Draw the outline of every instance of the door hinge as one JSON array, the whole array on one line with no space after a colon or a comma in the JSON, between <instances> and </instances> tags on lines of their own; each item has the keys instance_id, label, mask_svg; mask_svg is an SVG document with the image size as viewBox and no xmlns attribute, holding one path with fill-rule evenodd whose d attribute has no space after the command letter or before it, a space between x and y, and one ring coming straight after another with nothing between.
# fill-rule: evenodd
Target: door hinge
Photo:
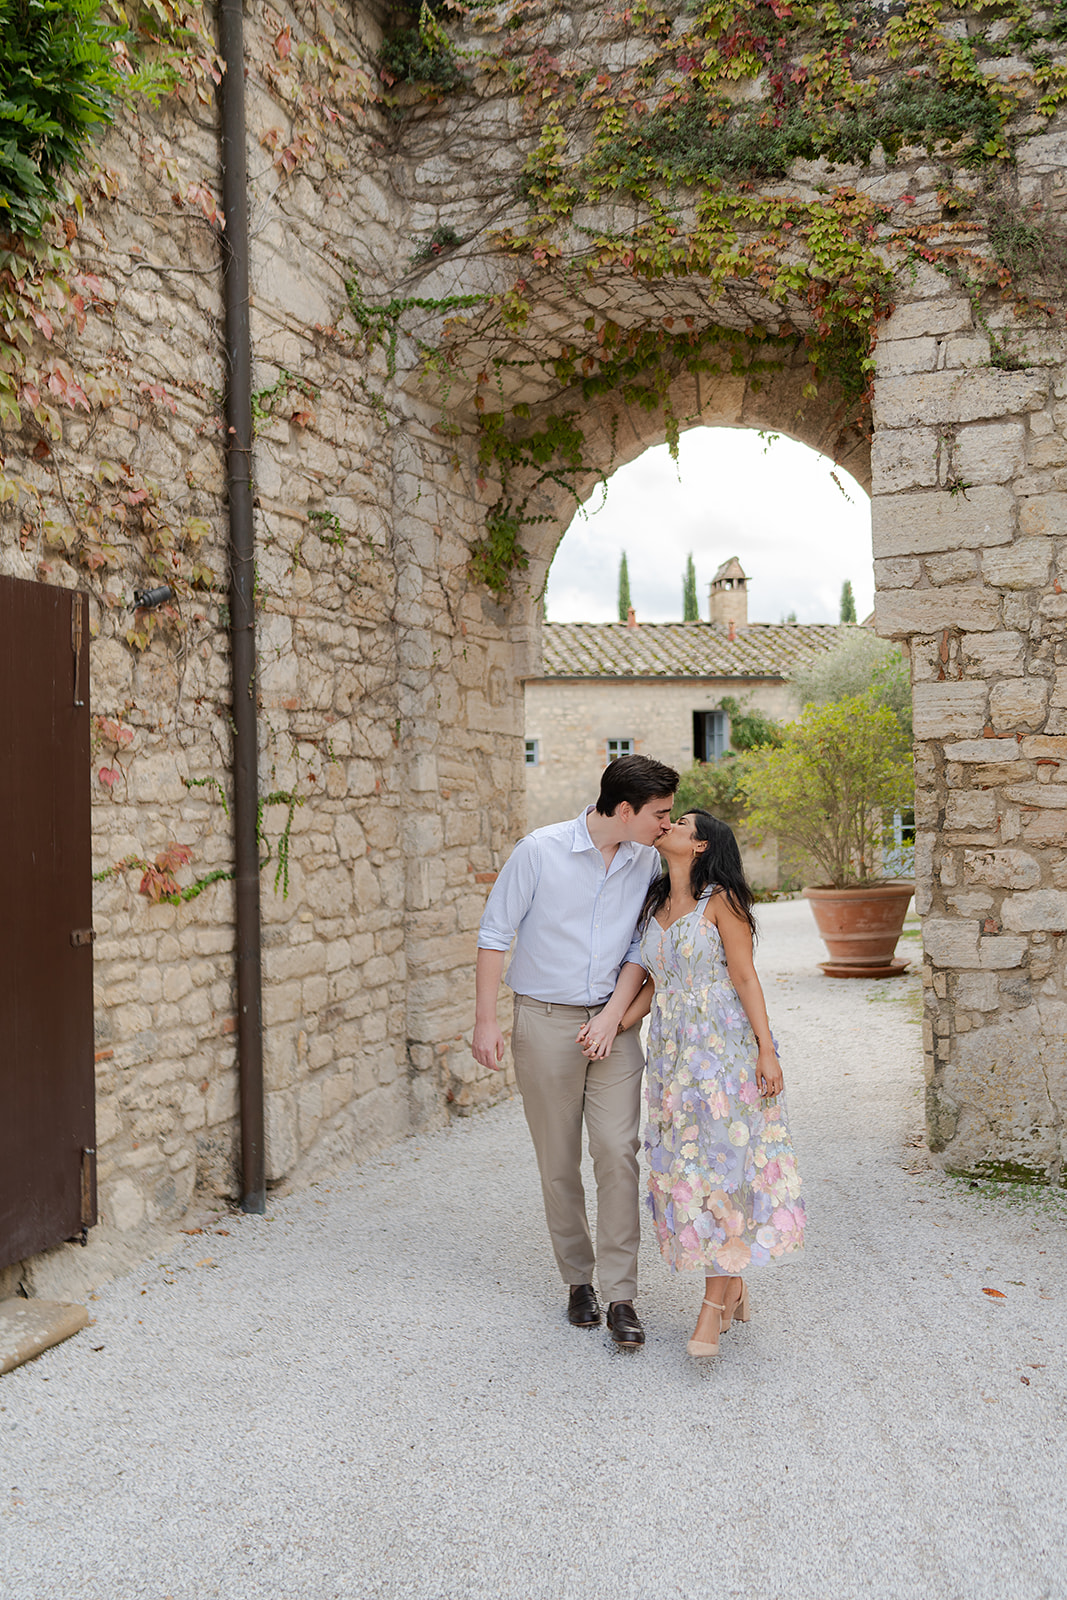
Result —
<instances>
[{"instance_id":1,"label":"door hinge","mask_svg":"<svg viewBox=\"0 0 1067 1600\"><path fill-rule=\"evenodd\" d=\"M91 927L89 928L76 929L71 932L70 939L72 946L79 947L93 944L96 939L96 930Z\"/></svg>"},{"instance_id":2,"label":"door hinge","mask_svg":"<svg viewBox=\"0 0 1067 1600\"><path fill-rule=\"evenodd\" d=\"M74 696L73 703L75 707L82 707L85 703L80 697L81 667L81 659L83 644L83 606L81 593L74 593L72 597L71 630L71 640L74 659Z\"/></svg>"},{"instance_id":3,"label":"door hinge","mask_svg":"<svg viewBox=\"0 0 1067 1600\"><path fill-rule=\"evenodd\" d=\"M81 1205L80 1218L82 1226L82 1244L87 1243L87 1229L95 1222L95 1195L96 1149L86 1147L81 1151Z\"/></svg>"}]
</instances>

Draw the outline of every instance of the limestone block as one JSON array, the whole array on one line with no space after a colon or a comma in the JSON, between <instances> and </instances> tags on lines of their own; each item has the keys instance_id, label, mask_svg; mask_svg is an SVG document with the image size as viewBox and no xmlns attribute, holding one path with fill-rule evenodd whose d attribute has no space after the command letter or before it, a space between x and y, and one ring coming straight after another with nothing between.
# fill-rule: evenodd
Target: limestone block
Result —
<instances>
[{"instance_id":1,"label":"limestone block","mask_svg":"<svg viewBox=\"0 0 1067 1600\"><path fill-rule=\"evenodd\" d=\"M1035 783L1014 785L1005 791L1007 798L1014 802L1029 807L1055 809L1067 809L1067 783Z\"/></svg>"},{"instance_id":2,"label":"limestone block","mask_svg":"<svg viewBox=\"0 0 1067 1600\"><path fill-rule=\"evenodd\" d=\"M995 794L982 791L962 791L948 794L944 826L951 829L988 828L995 826L997 815L997 798Z\"/></svg>"},{"instance_id":3,"label":"limestone block","mask_svg":"<svg viewBox=\"0 0 1067 1600\"><path fill-rule=\"evenodd\" d=\"M1067 760L1067 736L1031 735L1023 739L1020 747L1023 756L1029 760L1043 759L1060 760ZM1050 698L1050 704L1058 704L1056 696L1062 690L1056 689Z\"/></svg>"},{"instance_id":4,"label":"limestone block","mask_svg":"<svg viewBox=\"0 0 1067 1600\"><path fill-rule=\"evenodd\" d=\"M1022 820L1022 835L1027 844L1067 847L1067 813L1057 809L1044 809L1024 814Z\"/></svg>"},{"instance_id":5,"label":"limestone block","mask_svg":"<svg viewBox=\"0 0 1067 1600\"><path fill-rule=\"evenodd\" d=\"M1012 589L1024 589L1042 586L1046 583L1053 554L1053 546L1051 538L1019 538L1005 548L985 550L982 556L983 574L989 583Z\"/></svg>"},{"instance_id":6,"label":"limestone block","mask_svg":"<svg viewBox=\"0 0 1067 1600\"><path fill-rule=\"evenodd\" d=\"M131 801L141 805L159 806L179 805L187 795L179 774L179 766L174 753L157 755L140 755L129 766L129 793Z\"/></svg>"},{"instance_id":7,"label":"limestone block","mask_svg":"<svg viewBox=\"0 0 1067 1600\"><path fill-rule=\"evenodd\" d=\"M897 338L888 338L883 334L877 345L877 368L879 376L901 373L929 372L935 370L938 354L938 343L933 337Z\"/></svg>"},{"instance_id":8,"label":"limestone block","mask_svg":"<svg viewBox=\"0 0 1067 1600\"><path fill-rule=\"evenodd\" d=\"M1015 740L1002 738L966 740L945 745L945 760L975 764L980 763L992 763L1013 762L1021 759L1019 744Z\"/></svg>"},{"instance_id":9,"label":"limestone block","mask_svg":"<svg viewBox=\"0 0 1067 1600\"><path fill-rule=\"evenodd\" d=\"M979 940L980 967L989 970L1004 970L1019 966L1023 962L1026 952L1026 940L1020 937L998 936L986 936Z\"/></svg>"},{"instance_id":10,"label":"limestone block","mask_svg":"<svg viewBox=\"0 0 1067 1600\"><path fill-rule=\"evenodd\" d=\"M999 622L999 598L993 590L961 585L929 589L879 590L875 597L875 629L883 637L904 638L911 634L929 634L952 627L975 631L996 629Z\"/></svg>"},{"instance_id":11,"label":"limestone block","mask_svg":"<svg viewBox=\"0 0 1067 1600\"><path fill-rule=\"evenodd\" d=\"M894 340L915 338L924 335L939 335L972 327L973 319L971 304L965 297L953 298L942 296L938 298L898 305L890 317L882 326L882 339ZM878 348L880 355L881 341Z\"/></svg>"},{"instance_id":12,"label":"limestone block","mask_svg":"<svg viewBox=\"0 0 1067 1600\"><path fill-rule=\"evenodd\" d=\"M1053 1110L1049 1101L1048 1086L1039 1055L1041 1032L1038 1008L1030 1005L1002 1020L969 1032L957 1041L957 1057L946 1077L946 1084L955 1100L981 1118L990 1142L987 1148L1001 1159L1010 1158L1016 1147L1029 1163L1050 1163L1059 1155ZM985 1152L980 1146L968 1152L970 1160L980 1159Z\"/></svg>"},{"instance_id":13,"label":"limestone block","mask_svg":"<svg viewBox=\"0 0 1067 1600\"><path fill-rule=\"evenodd\" d=\"M1067 493L1050 493L1039 495L1025 496L1019 500L1019 530L1024 537L1062 537L1067 535Z\"/></svg>"},{"instance_id":14,"label":"limestone block","mask_svg":"<svg viewBox=\"0 0 1067 1600\"><path fill-rule=\"evenodd\" d=\"M1032 469L1038 470L1059 467L1067 463L1067 442L1062 435L1052 434L1045 437L1031 440L1028 453L1028 463Z\"/></svg>"},{"instance_id":15,"label":"limestone block","mask_svg":"<svg viewBox=\"0 0 1067 1600\"><path fill-rule=\"evenodd\" d=\"M1037 727L1044 719L1049 686L1045 680L1031 677L1025 677L994 684L989 693L991 722L997 732Z\"/></svg>"},{"instance_id":16,"label":"limestone block","mask_svg":"<svg viewBox=\"0 0 1067 1600\"><path fill-rule=\"evenodd\" d=\"M296 1165L298 1157L297 1124L294 1097L290 1091L266 1094L264 1102L266 1169L267 1180L274 1182L284 1178Z\"/></svg>"},{"instance_id":17,"label":"limestone block","mask_svg":"<svg viewBox=\"0 0 1067 1600\"><path fill-rule=\"evenodd\" d=\"M978 735L985 725L987 692L984 682L956 681L916 683L913 688L914 732L916 739L943 739L952 735Z\"/></svg>"},{"instance_id":18,"label":"limestone block","mask_svg":"<svg viewBox=\"0 0 1067 1600\"><path fill-rule=\"evenodd\" d=\"M357 859L366 853L367 845L365 833L356 818L347 812L343 812L334 820L334 832L339 856L342 861L349 861Z\"/></svg>"},{"instance_id":19,"label":"limestone block","mask_svg":"<svg viewBox=\"0 0 1067 1600\"><path fill-rule=\"evenodd\" d=\"M352 908L360 912L366 912L374 909L382 903L382 893L378 874L364 857L354 863L352 869Z\"/></svg>"},{"instance_id":20,"label":"limestone block","mask_svg":"<svg viewBox=\"0 0 1067 1600\"><path fill-rule=\"evenodd\" d=\"M1067 164L1067 132L1033 135L1020 141L1017 156L1018 165L1021 171L1061 174Z\"/></svg>"},{"instance_id":21,"label":"limestone block","mask_svg":"<svg viewBox=\"0 0 1067 1600\"><path fill-rule=\"evenodd\" d=\"M993 907L993 895L987 891L979 890L953 892L946 896L949 905L956 914L963 918L971 918L986 915Z\"/></svg>"},{"instance_id":22,"label":"limestone block","mask_svg":"<svg viewBox=\"0 0 1067 1600\"><path fill-rule=\"evenodd\" d=\"M307 874L305 885L304 897L309 909L318 916L325 918L334 918L344 916L353 904L352 882L347 871L338 867L331 870L321 870Z\"/></svg>"},{"instance_id":23,"label":"limestone block","mask_svg":"<svg viewBox=\"0 0 1067 1600\"><path fill-rule=\"evenodd\" d=\"M1061 932L1067 929L1067 891L1050 889L1016 893L1004 900L1001 916L1004 927L1012 932L1056 931Z\"/></svg>"},{"instance_id":24,"label":"limestone block","mask_svg":"<svg viewBox=\"0 0 1067 1600\"><path fill-rule=\"evenodd\" d=\"M101 1185L101 1209L104 1218L120 1231L127 1232L136 1228L144 1221L145 1204L142 1192L133 1180L127 1177L121 1177L111 1182Z\"/></svg>"},{"instance_id":25,"label":"limestone block","mask_svg":"<svg viewBox=\"0 0 1067 1600\"><path fill-rule=\"evenodd\" d=\"M432 753L420 753L412 757L409 768L409 786L413 791L422 793L436 791L438 786L437 761Z\"/></svg>"},{"instance_id":26,"label":"limestone block","mask_svg":"<svg viewBox=\"0 0 1067 1600\"><path fill-rule=\"evenodd\" d=\"M938 555L929 555L925 558L924 565L931 582L939 585L956 582L974 575L977 571L978 561L977 555L972 550L957 550Z\"/></svg>"},{"instance_id":27,"label":"limestone block","mask_svg":"<svg viewBox=\"0 0 1067 1600\"><path fill-rule=\"evenodd\" d=\"M1048 392L1049 375L1042 371L1004 372L990 367L950 372L910 374L876 379L873 409L874 427L903 428L943 423L954 424L1032 411L1044 406Z\"/></svg>"},{"instance_id":28,"label":"limestone block","mask_svg":"<svg viewBox=\"0 0 1067 1600\"><path fill-rule=\"evenodd\" d=\"M997 979L993 973L977 972L962 972L957 980L956 995L957 1006L984 1012L995 1010L999 1004L999 992Z\"/></svg>"},{"instance_id":29,"label":"limestone block","mask_svg":"<svg viewBox=\"0 0 1067 1600\"><path fill-rule=\"evenodd\" d=\"M978 949L978 922L928 916L923 923L923 942L925 953L935 966L949 968L978 968L981 964Z\"/></svg>"},{"instance_id":30,"label":"limestone block","mask_svg":"<svg viewBox=\"0 0 1067 1600\"><path fill-rule=\"evenodd\" d=\"M1039 862L1026 851L1014 848L989 851L966 851L964 857L964 873L966 881L984 883L994 888L1017 889L1032 889L1040 882L1041 870Z\"/></svg>"},{"instance_id":31,"label":"limestone block","mask_svg":"<svg viewBox=\"0 0 1067 1600\"><path fill-rule=\"evenodd\" d=\"M1022 471L1025 461L1025 428L1021 421L964 427L959 431L953 447L952 460L954 471L970 484L1001 483L1013 478Z\"/></svg>"},{"instance_id":32,"label":"limestone block","mask_svg":"<svg viewBox=\"0 0 1067 1600\"><path fill-rule=\"evenodd\" d=\"M1005 544L1013 537L1014 497L1006 488L987 485L964 494L952 495L944 491L926 492L898 496L876 495L871 503L874 557L901 556Z\"/></svg>"},{"instance_id":33,"label":"limestone block","mask_svg":"<svg viewBox=\"0 0 1067 1600\"><path fill-rule=\"evenodd\" d=\"M985 676L1018 675L1023 671L1026 640L1022 634L1014 631L1001 631L984 635L965 634L962 643L965 659Z\"/></svg>"}]
</instances>

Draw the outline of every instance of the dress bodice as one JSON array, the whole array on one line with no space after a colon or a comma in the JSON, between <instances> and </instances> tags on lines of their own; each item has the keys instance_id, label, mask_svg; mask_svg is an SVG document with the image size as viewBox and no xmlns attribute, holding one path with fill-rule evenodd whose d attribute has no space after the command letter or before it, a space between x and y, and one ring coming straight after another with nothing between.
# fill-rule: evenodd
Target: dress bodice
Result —
<instances>
[{"instance_id":1,"label":"dress bodice","mask_svg":"<svg viewBox=\"0 0 1067 1600\"><path fill-rule=\"evenodd\" d=\"M710 889L692 911L680 917L666 929L651 917L641 939L641 959L654 980L658 991L680 988L688 990L730 980L719 930L704 915L710 893Z\"/></svg>"}]
</instances>

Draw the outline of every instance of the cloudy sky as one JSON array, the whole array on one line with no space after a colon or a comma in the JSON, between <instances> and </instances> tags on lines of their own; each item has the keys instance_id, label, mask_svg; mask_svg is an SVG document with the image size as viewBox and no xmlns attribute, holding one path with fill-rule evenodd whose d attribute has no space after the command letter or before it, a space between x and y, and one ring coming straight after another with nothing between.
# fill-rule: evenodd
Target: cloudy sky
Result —
<instances>
[{"instance_id":1,"label":"cloudy sky","mask_svg":"<svg viewBox=\"0 0 1067 1600\"><path fill-rule=\"evenodd\" d=\"M547 592L547 614L551 621L611 621L617 617L617 578L620 553L626 551L632 599L639 621L682 620L682 584L687 553L693 552L702 617L706 616L707 586L720 562L736 554L750 578L749 620L777 622L794 610L799 622L837 622L842 582L851 580L861 621L874 607L869 498L848 474L836 469L845 494L832 479L833 462L785 436L769 441L748 430L695 428L682 435L677 467L664 446L651 449L610 478L606 501L598 490L564 535L552 565Z\"/></svg>"}]
</instances>

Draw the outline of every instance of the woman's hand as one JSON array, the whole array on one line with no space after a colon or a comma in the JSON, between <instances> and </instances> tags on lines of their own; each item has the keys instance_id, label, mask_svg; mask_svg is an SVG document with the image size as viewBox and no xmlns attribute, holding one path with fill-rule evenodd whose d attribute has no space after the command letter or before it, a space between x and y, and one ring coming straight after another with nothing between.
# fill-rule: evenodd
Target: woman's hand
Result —
<instances>
[{"instance_id":1,"label":"woman's hand","mask_svg":"<svg viewBox=\"0 0 1067 1600\"><path fill-rule=\"evenodd\" d=\"M609 1055L619 1027L618 1023L602 1011L592 1018L580 1028L576 1036L576 1040L585 1056L591 1060L602 1059Z\"/></svg>"},{"instance_id":2,"label":"woman's hand","mask_svg":"<svg viewBox=\"0 0 1067 1600\"><path fill-rule=\"evenodd\" d=\"M772 1043L760 1044L756 1067L756 1083L762 1098L772 1098L782 1091L785 1082L780 1062Z\"/></svg>"}]
</instances>

